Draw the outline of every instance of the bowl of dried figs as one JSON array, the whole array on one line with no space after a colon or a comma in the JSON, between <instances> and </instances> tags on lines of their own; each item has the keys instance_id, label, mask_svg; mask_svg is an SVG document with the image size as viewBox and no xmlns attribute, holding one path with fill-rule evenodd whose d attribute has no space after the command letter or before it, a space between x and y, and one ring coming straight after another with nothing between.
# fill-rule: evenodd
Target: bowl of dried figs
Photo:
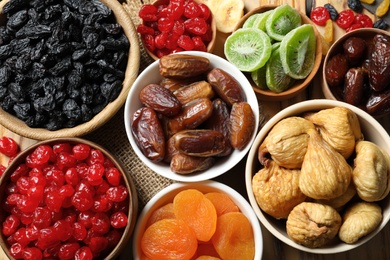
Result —
<instances>
[{"instance_id":1,"label":"bowl of dried figs","mask_svg":"<svg viewBox=\"0 0 390 260\"><path fill-rule=\"evenodd\" d=\"M133 253L134 259L168 259L195 259L202 256L211 259L261 259L263 251L263 239L259 222L250 205L241 194L227 185L214 181L204 181L192 183L175 183L158 192L146 205L142 211L135 227L133 239Z\"/></svg>"},{"instance_id":2,"label":"bowl of dried figs","mask_svg":"<svg viewBox=\"0 0 390 260\"><path fill-rule=\"evenodd\" d=\"M19 135L33 139L42 140L59 137L74 137L84 135L95 130L107 122L123 106L129 90L138 73L140 58L138 35L130 18L119 2L115 0L87 1L36 2L30 1L11 1L5 0L0 3L1 17L0 27L1 43L0 72L1 76L0 91L0 123L7 128Z\"/></svg>"},{"instance_id":3,"label":"bowl of dried figs","mask_svg":"<svg viewBox=\"0 0 390 260\"><path fill-rule=\"evenodd\" d=\"M2 225L0 244L9 259L21 259L25 258L38 259L46 258L57 259L79 259L84 258L115 259L126 248L135 227L138 209L137 191L129 174L122 164L108 151L103 147L93 142L80 138L56 138L38 142L19 153L8 166L0 180L0 199L2 207L0 218Z\"/></svg>"},{"instance_id":4,"label":"bowl of dried figs","mask_svg":"<svg viewBox=\"0 0 390 260\"><path fill-rule=\"evenodd\" d=\"M385 227L390 218L389 198L390 184L390 138L387 132L371 115L359 108L341 101L322 99L299 102L279 112L266 123L257 136L249 153L246 166L245 180L249 200L260 221L272 234L285 243L299 250L319 254L339 253L353 249L367 242Z\"/></svg>"},{"instance_id":5,"label":"bowl of dried figs","mask_svg":"<svg viewBox=\"0 0 390 260\"><path fill-rule=\"evenodd\" d=\"M156 60L166 55L181 51L202 51L212 53L215 47L217 30L215 20L210 9L203 1L197 0L184 1L158 0L151 4L145 4L140 8L139 15L141 22L137 27L137 31L140 35L145 51L149 54L152 59Z\"/></svg>"},{"instance_id":6,"label":"bowl of dried figs","mask_svg":"<svg viewBox=\"0 0 390 260\"><path fill-rule=\"evenodd\" d=\"M259 113L258 102L249 81L237 68L224 59L216 55L199 51L187 51L165 56L154 62L142 72L135 82L126 100L124 111L124 118L126 131L130 144L139 158L154 172L172 180L190 182L206 180L221 175L236 165L245 155L249 150L257 132L259 124Z\"/></svg>"},{"instance_id":7,"label":"bowl of dried figs","mask_svg":"<svg viewBox=\"0 0 390 260\"><path fill-rule=\"evenodd\" d=\"M390 32L374 28L361 28L345 34L336 41L331 47L324 60L322 80L322 90L326 98L334 100L339 100L360 108L377 118L385 116L390 113L390 61Z\"/></svg>"},{"instance_id":8,"label":"bowl of dried figs","mask_svg":"<svg viewBox=\"0 0 390 260\"><path fill-rule=\"evenodd\" d=\"M226 40L224 46L224 53L227 59L245 73L252 85L255 92L260 100L271 101L279 101L291 98L299 94L310 84L320 67L322 59L322 44L321 37L314 23L303 13L288 4L282 5L262 5L245 14L237 24L233 32Z\"/></svg>"}]
</instances>

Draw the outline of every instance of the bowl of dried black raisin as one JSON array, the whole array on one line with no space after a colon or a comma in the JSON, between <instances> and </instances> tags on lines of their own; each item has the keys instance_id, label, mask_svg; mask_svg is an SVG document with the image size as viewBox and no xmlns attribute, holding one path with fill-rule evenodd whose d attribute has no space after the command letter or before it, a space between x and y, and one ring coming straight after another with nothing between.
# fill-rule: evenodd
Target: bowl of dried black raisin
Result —
<instances>
[{"instance_id":1,"label":"bowl of dried black raisin","mask_svg":"<svg viewBox=\"0 0 390 260\"><path fill-rule=\"evenodd\" d=\"M130 89L138 74L140 59L140 52L137 32L128 14L118 0L102 0L44 1L30 0L26 1L4 0L0 4L0 124L19 135L33 139L42 140L58 137L74 137L84 135L95 130L107 122L123 105Z\"/></svg>"}]
</instances>

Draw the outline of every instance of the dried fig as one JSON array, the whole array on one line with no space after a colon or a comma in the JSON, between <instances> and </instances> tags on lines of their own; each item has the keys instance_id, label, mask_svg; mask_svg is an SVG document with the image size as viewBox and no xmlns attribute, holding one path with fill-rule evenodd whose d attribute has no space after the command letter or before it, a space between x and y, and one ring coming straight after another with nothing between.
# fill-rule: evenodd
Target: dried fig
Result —
<instances>
[{"instance_id":1,"label":"dried fig","mask_svg":"<svg viewBox=\"0 0 390 260\"><path fill-rule=\"evenodd\" d=\"M321 138L320 134L315 129L309 129L308 133L310 137L308 144L307 151L304 157L301 169L299 184L302 192L309 197L316 199L332 199L340 196L345 193L350 183L352 175L352 169L346 161L346 159Z\"/></svg>"},{"instance_id":2,"label":"dried fig","mask_svg":"<svg viewBox=\"0 0 390 260\"><path fill-rule=\"evenodd\" d=\"M286 224L286 230L289 237L297 243L310 248L316 248L325 246L335 238L341 225L342 220L340 214L330 206L322 204L309 202L302 202L293 209L289 215Z\"/></svg>"},{"instance_id":3,"label":"dried fig","mask_svg":"<svg viewBox=\"0 0 390 260\"><path fill-rule=\"evenodd\" d=\"M173 156L171 161L170 163L170 167L171 171L172 171L179 174L188 174L192 173L209 169L215 162L215 158L213 157L201 157L189 156L184 154L178 153Z\"/></svg>"},{"instance_id":4,"label":"dried fig","mask_svg":"<svg viewBox=\"0 0 390 260\"><path fill-rule=\"evenodd\" d=\"M188 103L198 98L207 98L211 99L213 98L215 94L212 87L211 86L207 81L198 81L182 87L173 92L173 93L176 97L183 105Z\"/></svg>"},{"instance_id":5,"label":"dried fig","mask_svg":"<svg viewBox=\"0 0 390 260\"><path fill-rule=\"evenodd\" d=\"M255 130L255 116L251 107L248 102L237 102L233 104L231 111L229 122L230 142L233 148L241 150L248 144Z\"/></svg>"},{"instance_id":6,"label":"dried fig","mask_svg":"<svg viewBox=\"0 0 390 260\"><path fill-rule=\"evenodd\" d=\"M359 121L355 113L349 109L344 107L333 107L335 108L324 109L318 112L306 115L305 118L313 122L313 123L318 129L320 133L322 138L338 152L343 155L347 160L354 151L355 141L363 139Z\"/></svg>"},{"instance_id":7,"label":"dried fig","mask_svg":"<svg viewBox=\"0 0 390 260\"><path fill-rule=\"evenodd\" d=\"M309 136L307 133L308 129L314 129L313 123L301 117L288 117L278 122L270 131L258 149L258 159L262 165L267 166L270 160L269 156L280 166L290 169L300 169L303 161L304 156L306 153Z\"/></svg>"},{"instance_id":8,"label":"dried fig","mask_svg":"<svg viewBox=\"0 0 390 260\"><path fill-rule=\"evenodd\" d=\"M346 192L344 193L340 196L333 199L327 200L315 200L314 202L328 205L332 207L338 211L342 210L342 209L356 194L356 189L353 183L354 182L351 182Z\"/></svg>"},{"instance_id":9,"label":"dried fig","mask_svg":"<svg viewBox=\"0 0 390 260\"><path fill-rule=\"evenodd\" d=\"M299 178L300 170L291 170L278 166L275 162L271 162L268 167L263 168L254 175L252 181L252 186L255 198L258 204L263 211L277 219L286 218L294 207L305 200L306 196L299 190Z\"/></svg>"},{"instance_id":10,"label":"dried fig","mask_svg":"<svg viewBox=\"0 0 390 260\"><path fill-rule=\"evenodd\" d=\"M352 244L356 242L361 238L369 234L377 228L380 224L383 218L382 214L382 210L380 206L374 203L366 202L359 202L349 206L346 210L343 216L343 222L340 228L338 236L344 243Z\"/></svg>"},{"instance_id":11,"label":"dried fig","mask_svg":"<svg viewBox=\"0 0 390 260\"><path fill-rule=\"evenodd\" d=\"M375 144L369 141L359 141L356 146L356 156L354 160L353 177L353 181L357 189L357 193L361 199L370 202L382 200L383 198L387 196L390 190L390 160L389 155Z\"/></svg>"},{"instance_id":12,"label":"dried fig","mask_svg":"<svg viewBox=\"0 0 390 260\"><path fill-rule=\"evenodd\" d=\"M207 58L199 56L183 54L175 54L171 55L167 55L160 58L159 63L160 68L159 68L161 76L165 77L182 78L190 78L198 76L205 73L209 70L210 66L210 62Z\"/></svg>"}]
</instances>

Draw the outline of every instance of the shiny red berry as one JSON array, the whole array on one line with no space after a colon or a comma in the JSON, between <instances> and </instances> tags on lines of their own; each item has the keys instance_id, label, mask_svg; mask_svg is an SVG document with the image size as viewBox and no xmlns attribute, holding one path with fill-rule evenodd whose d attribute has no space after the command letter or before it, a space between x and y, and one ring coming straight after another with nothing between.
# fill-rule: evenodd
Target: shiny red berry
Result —
<instances>
[{"instance_id":1,"label":"shiny red berry","mask_svg":"<svg viewBox=\"0 0 390 260\"><path fill-rule=\"evenodd\" d=\"M111 168L106 169L105 176L107 180L108 183L112 186L118 186L120 183L122 178L121 175L120 171L115 167L111 167Z\"/></svg>"},{"instance_id":2,"label":"shiny red berry","mask_svg":"<svg viewBox=\"0 0 390 260\"><path fill-rule=\"evenodd\" d=\"M195 46L194 42L193 41L189 35L181 35L178 40L178 46L184 49L185 50L193 50Z\"/></svg>"},{"instance_id":3,"label":"shiny red berry","mask_svg":"<svg viewBox=\"0 0 390 260\"><path fill-rule=\"evenodd\" d=\"M19 151L19 147L15 140L9 137L4 136L0 138L0 153L1 153L9 157L15 156Z\"/></svg>"},{"instance_id":4,"label":"shiny red berry","mask_svg":"<svg viewBox=\"0 0 390 260\"><path fill-rule=\"evenodd\" d=\"M330 19L330 14L328 10L323 6L317 6L311 11L310 15L310 19L316 24L320 26L324 26L326 22L326 21Z\"/></svg>"},{"instance_id":5,"label":"shiny red berry","mask_svg":"<svg viewBox=\"0 0 390 260\"><path fill-rule=\"evenodd\" d=\"M25 247L23 251L23 259L26 260L39 260L43 258L43 256L42 252L39 248L35 247Z\"/></svg>"},{"instance_id":6,"label":"shiny red berry","mask_svg":"<svg viewBox=\"0 0 390 260\"><path fill-rule=\"evenodd\" d=\"M111 226L118 229L125 227L127 225L128 221L127 215L122 212L114 212L110 217Z\"/></svg>"},{"instance_id":7,"label":"shiny red berry","mask_svg":"<svg viewBox=\"0 0 390 260\"><path fill-rule=\"evenodd\" d=\"M8 236L9 236L15 233L18 228L20 224L20 220L17 216L10 214L12 215L7 216L5 220L3 222L3 226L2 231L3 235Z\"/></svg>"},{"instance_id":8,"label":"shiny red berry","mask_svg":"<svg viewBox=\"0 0 390 260\"><path fill-rule=\"evenodd\" d=\"M93 254L90 248L86 246L84 246L79 249L79 250L76 251L74 260L92 260L93 258Z\"/></svg>"},{"instance_id":9,"label":"shiny red berry","mask_svg":"<svg viewBox=\"0 0 390 260\"><path fill-rule=\"evenodd\" d=\"M139 11L139 17L145 21L156 21L157 19L157 9L154 5L150 4L146 4L142 6Z\"/></svg>"},{"instance_id":10,"label":"shiny red berry","mask_svg":"<svg viewBox=\"0 0 390 260\"><path fill-rule=\"evenodd\" d=\"M72 147L72 149L73 157L77 160L84 160L87 158L88 158L91 148L89 145L85 144L76 144L76 145Z\"/></svg>"},{"instance_id":11,"label":"shiny red berry","mask_svg":"<svg viewBox=\"0 0 390 260\"><path fill-rule=\"evenodd\" d=\"M184 24L186 31L194 35L202 35L206 33L208 29L208 26L206 21L205 20L205 19L198 17L194 17L196 18L192 18L185 21Z\"/></svg>"},{"instance_id":12,"label":"shiny red berry","mask_svg":"<svg viewBox=\"0 0 390 260\"><path fill-rule=\"evenodd\" d=\"M340 28L345 29L346 29L351 26L354 20L355 16L354 12L352 10L348 9L347 9L340 12L338 17L336 21L336 23Z\"/></svg>"}]
</instances>

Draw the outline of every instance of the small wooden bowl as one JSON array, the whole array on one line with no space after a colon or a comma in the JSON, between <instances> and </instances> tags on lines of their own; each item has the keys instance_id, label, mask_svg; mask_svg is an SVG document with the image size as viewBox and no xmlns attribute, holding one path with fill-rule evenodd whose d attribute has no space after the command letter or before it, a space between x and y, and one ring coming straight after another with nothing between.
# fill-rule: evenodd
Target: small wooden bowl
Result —
<instances>
[{"instance_id":1,"label":"small wooden bowl","mask_svg":"<svg viewBox=\"0 0 390 260\"><path fill-rule=\"evenodd\" d=\"M316 51L314 64L313 68L311 72L305 79L297 80L295 82L289 89L280 93L277 93L270 90L263 90L257 87L251 78L250 73L247 77L251 83L256 94L259 100L268 101L280 101L292 98L302 92L310 83L313 79L319 69L322 59L322 44L321 37L317 29L315 24L306 15L299 11L302 19L302 24L309 24L313 25L314 31L317 39L316 42ZM245 14L237 24L233 31L235 31L243 26L244 22L252 15L258 13L262 13L274 9L280 5L263 5L256 8Z\"/></svg>"},{"instance_id":2,"label":"small wooden bowl","mask_svg":"<svg viewBox=\"0 0 390 260\"><path fill-rule=\"evenodd\" d=\"M350 37L358 37L363 39L367 41L371 40L376 34L381 34L386 35L390 37L390 32L383 30L375 28L360 28L362 29L357 29L349 32L345 34L333 43L325 57L323 66L322 71L321 87L325 98L332 100L336 100L343 101L343 97L339 94L344 90L337 88L331 88L327 83L325 75L326 67L327 63L330 59L332 57L338 53L343 53L343 43ZM383 117L390 114L390 112L380 114L372 116L379 118ZM361 109L366 110L365 107L360 107Z\"/></svg>"},{"instance_id":3,"label":"small wooden bowl","mask_svg":"<svg viewBox=\"0 0 390 260\"><path fill-rule=\"evenodd\" d=\"M215 18L214 20L213 15L210 11L211 18L212 40L208 43L207 47L207 51L208 53L212 53L214 50L216 42L216 34L217 32ZM158 60L160 58L152 52L150 51L145 47L144 48L146 53L154 60ZM169 2L169 0L158 0L153 3L153 5L155 5L157 7L163 4L168 4ZM198 3L202 3L204 1L198 0L194 0L194 2Z\"/></svg>"},{"instance_id":4,"label":"small wooden bowl","mask_svg":"<svg viewBox=\"0 0 390 260\"><path fill-rule=\"evenodd\" d=\"M130 45L128 56L128 60L121 92L117 98L106 106L101 112L96 115L89 121L71 128L65 128L53 131L42 128L32 128L28 126L21 120L0 108L0 124L1 124L13 132L19 135L33 139L40 140L62 137L73 137L82 136L91 132L97 129L108 121L121 108L125 101L128 93L139 72L140 60L140 53L138 37L137 33L131 19L118 0L99 0L111 9L116 18L118 23L122 26L124 32L129 41ZM6 16L0 13L0 22L1 24L5 23ZM5 4L9 2L9 0L3 0L0 4L0 10L2 10Z\"/></svg>"},{"instance_id":5,"label":"small wooden bowl","mask_svg":"<svg viewBox=\"0 0 390 260\"><path fill-rule=\"evenodd\" d=\"M6 193L5 189L11 175L19 165L25 162L27 156L33 152L39 145L48 145L52 146L58 143L80 144L79 143L90 145L91 149L96 149L101 151L107 159L111 160L111 161L120 172L123 178L123 180L128 191L129 203L129 209L127 213L128 219L128 223L123 232L121 239L111 252L111 253L107 255L105 259L114 259L119 256L122 251L127 247L136 223L138 210L138 198L136 188L128 172L126 172L124 167L121 162L116 159L110 152L101 146L93 142L80 138L56 138L38 142L24 150L16 157L14 159L8 167L0 179L0 202L3 204L6 197ZM6 240L6 238L1 232L0 239L0 245L9 259L14 259L9 252L9 245ZM8 214L4 209L0 213L0 220L2 224Z\"/></svg>"}]
</instances>

